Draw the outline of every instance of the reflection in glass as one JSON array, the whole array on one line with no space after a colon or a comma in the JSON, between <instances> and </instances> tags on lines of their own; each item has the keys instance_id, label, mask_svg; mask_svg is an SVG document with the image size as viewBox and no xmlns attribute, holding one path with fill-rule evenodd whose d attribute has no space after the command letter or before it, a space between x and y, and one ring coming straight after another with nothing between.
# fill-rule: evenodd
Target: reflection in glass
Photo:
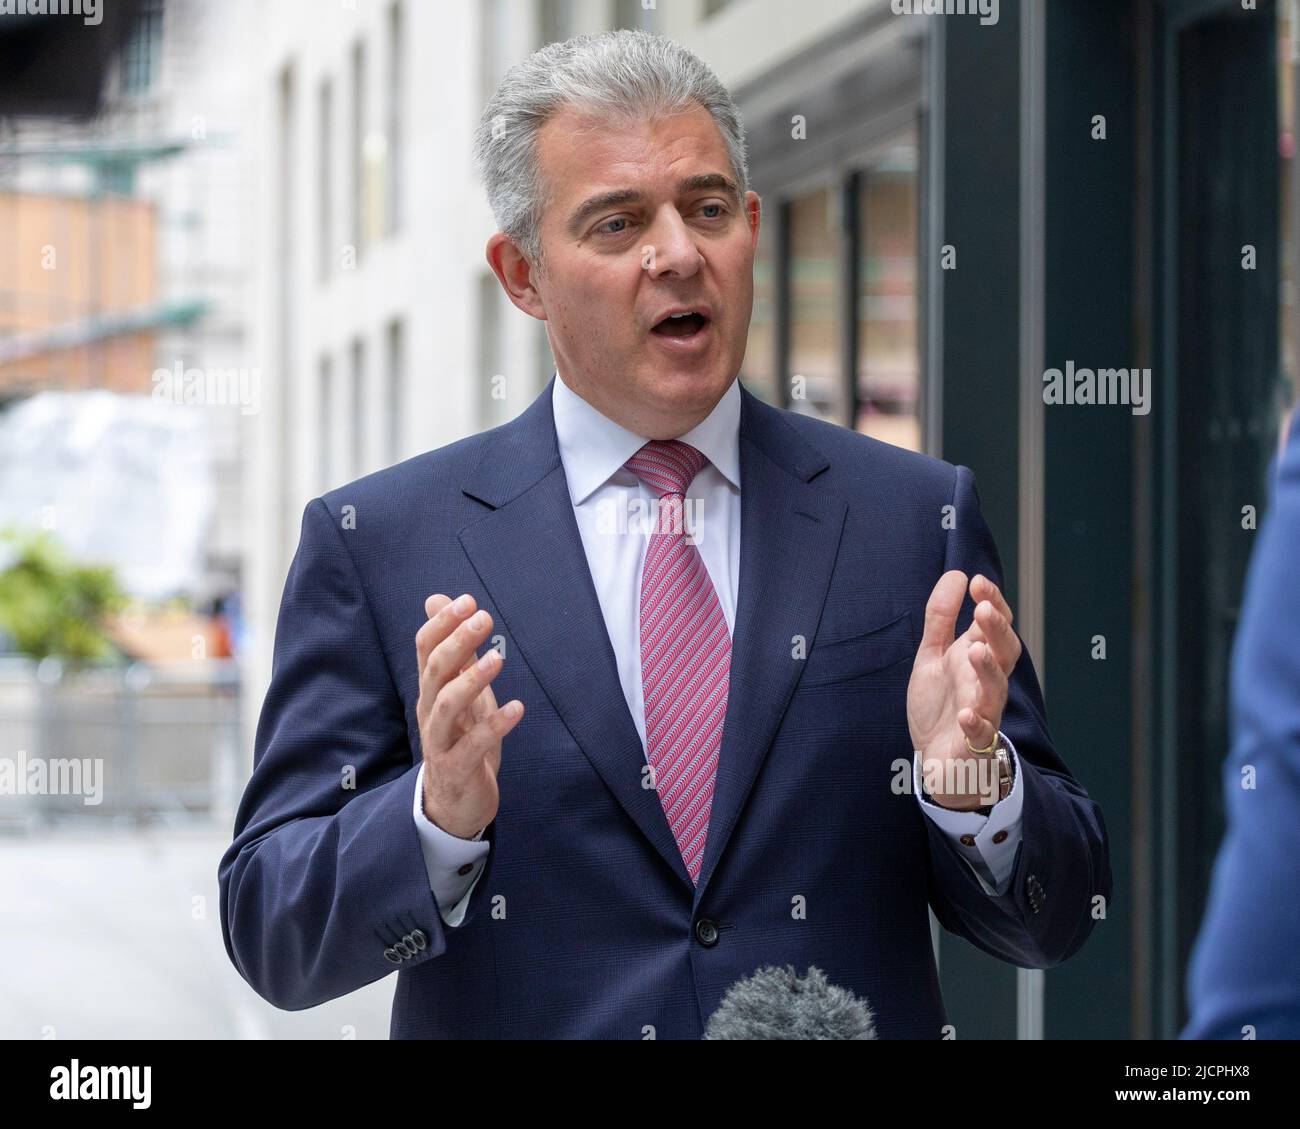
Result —
<instances>
[{"instance_id":1,"label":"reflection in glass","mask_svg":"<svg viewBox=\"0 0 1300 1129\"><path fill-rule=\"evenodd\" d=\"M921 450L919 387L917 259L917 188L915 147L909 143L893 148L862 172L859 194L861 243L858 267L857 431L911 450Z\"/></svg>"},{"instance_id":2,"label":"reflection in glass","mask_svg":"<svg viewBox=\"0 0 1300 1129\"><path fill-rule=\"evenodd\" d=\"M764 214L760 227L759 242L755 256L753 272L753 304L746 353L739 376L749 390L769 403L779 405L781 401L775 358L775 267L772 245L776 235L769 216Z\"/></svg>"},{"instance_id":3,"label":"reflection in glass","mask_svg":"<svg viewBox=\"0 0 1300 1129\"><path fill-rule=\"evenodd\" d=\"M790 201L790 353L787 378L791 381L791 409L842 424L848 418L843 382L839 378L837 322L838 280L835 221L830 188L822 187Z\"/></svg>"}]
</instances>

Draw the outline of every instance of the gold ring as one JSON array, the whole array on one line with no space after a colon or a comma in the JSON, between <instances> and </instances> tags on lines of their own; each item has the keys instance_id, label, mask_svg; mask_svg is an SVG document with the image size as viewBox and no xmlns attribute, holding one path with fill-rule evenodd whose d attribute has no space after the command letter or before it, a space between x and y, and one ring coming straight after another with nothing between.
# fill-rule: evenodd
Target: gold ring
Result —
<instances>
[{"instance_id":1,"label":"gold ring","mask_svg":"<svg viewBox=\"0 0 1300 1129\"><path fill-rule=\"evenodd\" d=\"M973 755L986 756L991 755L996 749L998 742L998 736L996 732L994 737L990 743L986 748L976 748L972 746L968 738L964 738L968 749Z\"/></svg>"}]
</instances>

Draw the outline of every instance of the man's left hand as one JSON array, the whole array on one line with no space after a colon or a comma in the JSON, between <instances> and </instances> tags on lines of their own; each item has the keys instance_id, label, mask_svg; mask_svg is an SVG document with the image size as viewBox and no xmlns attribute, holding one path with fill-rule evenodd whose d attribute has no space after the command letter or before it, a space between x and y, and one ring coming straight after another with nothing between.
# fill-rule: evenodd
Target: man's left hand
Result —
<instances>
[{"instance_id":1,"label":"man's left hand","mask_svg":"<svg viewBox=\"0 0 1300 1129\"><path fill-rule=\"evenodd\" d=\"M956 621L968 588L966 573L954 569L941 576L927 603L923 637L916 656L908 690L907 713L913 747L922 754L922 774L932 801L954 810L972 810L998 801L998 782L991 755L975 756L967 746L982 750L992 745L998 734L1008 695L1008 679L1020 656L1022 645L1012 627L1013 613L996 584L979 574L969 582L969 593L977 605L971 626L954 640ZM962 786L975 780L975 791Z\"/></svg>"}]
</instances>

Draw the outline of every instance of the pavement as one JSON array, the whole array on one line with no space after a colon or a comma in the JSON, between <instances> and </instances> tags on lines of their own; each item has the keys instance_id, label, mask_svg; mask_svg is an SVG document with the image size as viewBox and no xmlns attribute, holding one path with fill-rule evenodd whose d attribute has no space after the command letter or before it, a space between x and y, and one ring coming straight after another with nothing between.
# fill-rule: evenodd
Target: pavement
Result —
<instances>
[{"instance_id":1,"label":"pavement","mask_svg":"<svg viewBox=\"0 0 1300 1129\"><path fill-rule=\"evenodd\" d=\"M0 836L0 1039L74 1038L79 1039L387 1039L396 976L386 977L354 993L304 1012L277 1010L254 993L231 963L222 944L216 867L230 839L227 830L203 827L141 829L81 828L73 827Z\"/></svg>"}]
</instances>

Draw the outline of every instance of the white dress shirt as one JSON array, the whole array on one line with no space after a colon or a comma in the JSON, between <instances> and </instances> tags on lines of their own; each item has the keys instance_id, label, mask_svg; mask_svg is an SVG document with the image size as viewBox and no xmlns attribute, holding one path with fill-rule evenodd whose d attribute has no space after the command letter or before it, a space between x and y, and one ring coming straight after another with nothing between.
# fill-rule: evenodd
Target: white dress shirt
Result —
<instances>
[{"instance_id":1,"label":"white dress shirt","mask_svg":"<svg viewBox=\"0 0 1300 1129\"><path fill-rule=\"evenodd\" d=\"M590 572L617 662L620 684L645 750L645 717L639 641L640 583L656 494L623 466L648 441L609 419L567 387L557 370L552 404L559 450ZM693 533L733 638L739 575L741 513L739 451L740 387L734 380L708 417L680 438L708 458L686 492L685 524ZM1018 769L1009 797L993 805L990 815L953 811L922 799L919 753L914 754L913 791L922 810L949 837L989 895L1005 893L1019 840L1022 793ZM433 892L447 926L460 925L490 847L480 836L464 840L440 829L423 814L423 765L417 775L413 813ZM961 836L968 836L974 845L962 845ZM1008 833L996 844L993 839L1003 830ZM620 529L643 535L619 535Z\"/></svg>"}]
</instances>

